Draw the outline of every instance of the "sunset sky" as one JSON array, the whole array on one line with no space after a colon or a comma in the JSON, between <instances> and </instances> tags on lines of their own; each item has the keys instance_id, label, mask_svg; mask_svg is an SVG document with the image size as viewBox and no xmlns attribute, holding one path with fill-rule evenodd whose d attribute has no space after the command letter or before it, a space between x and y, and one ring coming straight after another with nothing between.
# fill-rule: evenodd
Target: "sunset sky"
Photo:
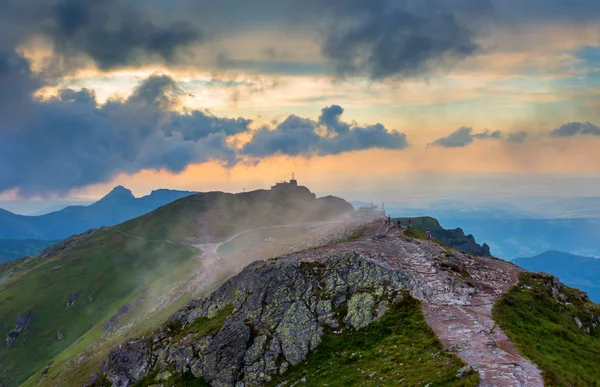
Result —
<instances>
[{"instance_id":1,"label":"sunset sky","mask_svg":"<svg viewBox=\"0 0 600 387\"><path fill-rule=\"evenodd\" d=\"M575 194L594 195L600 185L567 185L552 180L600 181L600 1L596 0L219 0L4 0L0 2L0 199L73 197L98 198L120 183L140 196L158 188L237 191L264 188L295 173L303 184L318 192L375 191L387 189L401 193L416 184L460 191L463 183L453 186L448 181L469 181L486 194L515 180ZM513 187L526 190L520 182Z\"/></svg>"}]
</instances>

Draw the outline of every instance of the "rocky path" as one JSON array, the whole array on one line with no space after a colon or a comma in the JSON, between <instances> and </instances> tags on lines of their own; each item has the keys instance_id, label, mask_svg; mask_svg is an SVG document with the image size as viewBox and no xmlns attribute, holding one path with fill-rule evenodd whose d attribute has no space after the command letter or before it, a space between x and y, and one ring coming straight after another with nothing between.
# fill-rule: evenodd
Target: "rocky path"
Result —
<instances>
[{"instance_id":1,"label":"rocky path","mask_svg":"<svg viewBox=\"0 0 600 387\"><path fill-rule=\"evenodd\" d=\"M473 366L480 374L481 386L513 387L511 386L532 387L543 386L542 375L535 365L520 355L503 331L495 323L492 317L492 307L499 296L506 292L509 287L517 282L517 275L520 269L507 262L490 258L474 257L455 251L451 252L432 242L431 251L426 250L426 242L403 237L403 229L393 226L386 226L372 223L362 240L331 247L330 250L356 250L387 266L412 272L416 280L411 295L421 300L425 318L447 349L454 351L469 365ZM469 281L452 271L440 266L440 262L451 262L468 270ZM307 251L302 259L312 259L306 255L315 254ZM474 287L464 282L470 282Z\"/></svg>"}]
</instances>

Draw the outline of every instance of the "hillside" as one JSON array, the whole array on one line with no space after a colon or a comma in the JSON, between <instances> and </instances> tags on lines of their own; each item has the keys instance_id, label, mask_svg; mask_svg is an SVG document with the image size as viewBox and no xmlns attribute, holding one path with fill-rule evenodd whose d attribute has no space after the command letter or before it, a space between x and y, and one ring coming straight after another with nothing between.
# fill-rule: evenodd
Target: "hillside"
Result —
<instances>
[{"instance_id":1,"label":"hillside","mask_svg":"<svg viewBox=\"0 0 600 387\"><path fill-rule=\"evenodd\" d=\"M570 386L583 387L600 385L600 305L590 302L586 295L577 290L563 285L558 278L550 275L527 273L520 273L518 286L511 287L509 292L501 298L494 308L494 315L497 322L504 329L520 351L534 361L542 370L545 384L549 386Z\"/></svg>"},{"instance_id":2,"label":"hillside","mask_svg":"<svg viewBox=\"0 0 600 387\"><path fill-rule=\"evenodd\" d=\"M59 211L37 216L27 216L14 214L8 211L0 209L0 239L26 239L57 240L64 239L72 235L103 226L111 226L139 216L180 198L194 194L188 191L156 190L149 195L136 199L128 189L118 186L100 200L88 206L69 206Z\"/></svg>"},{"instance_id":3,"label":"hillside","mask_svg":"<svg viewBox=\"0 0 600 387\"><path fill-rule=\"evenodd\" d=\"M190 299L211 290L257 257L251 254L232 255L230 259L219 260L212 249L237 233L263 226L283 225L292 222L315 222L341 215L349 209L349 203L316 198L307 188L290 193L258 191L235 195L220 193L197 194L180 199L143 216L114 227L97 229L73 237L52 247L39 257L17 260L0 266L0 322L7 346L0 351L0 378L9 386L19 384L38 370L41 377L62 377L66 368L74 370L73 359L78 366L97 366L99 359L109 348L130 335L151 328ZM67 380L85 380L90 374L85 371L69 376ZM275 253L288 252L291 246L270 244Z\"/></svg>"},{"instance_id":4,"label":"hillside","mask_svg":"<svg viewBox=\"0 0 600 387\"><path fill-rule=\"evenodd\" d=\"M528 270L535 272L545 272L560 277L562 282L570 286L576 287L586 292L590 298L596 302L600 302L600 260L596 258L579 256L558 251L548 251L534 257L526 258L518 258L512 261L516 264Z\"/></svg>"}]
</instances>

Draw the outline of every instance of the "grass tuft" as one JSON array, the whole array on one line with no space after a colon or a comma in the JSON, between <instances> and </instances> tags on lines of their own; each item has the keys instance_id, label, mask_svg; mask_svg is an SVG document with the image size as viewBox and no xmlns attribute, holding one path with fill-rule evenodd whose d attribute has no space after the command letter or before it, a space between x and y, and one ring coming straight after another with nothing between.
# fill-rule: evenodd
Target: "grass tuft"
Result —
<instances>
[{"instance_id":1,"label":"grass tuft","mask_svg":"<svg viewBox=\"0 0 600 387\"><path fill-rule=\"evenodd\" d=\"M211 318L205 317L198 318L191 324L178 331L174 337L174 341L178 341L188 335L193 334L199 337L212 336L219 332L222 328L225 320L230 316L234 309L232 305L227 305L215 315Z\"/></svg>"}]
</instances>

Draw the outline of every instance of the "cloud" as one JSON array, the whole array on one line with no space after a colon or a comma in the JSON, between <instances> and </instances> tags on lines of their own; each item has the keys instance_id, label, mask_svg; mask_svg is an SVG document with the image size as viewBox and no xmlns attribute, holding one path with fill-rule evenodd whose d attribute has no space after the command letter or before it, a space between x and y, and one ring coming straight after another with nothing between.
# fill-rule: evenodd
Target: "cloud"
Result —
<instances>
[{"instance_id":1,"label":"cloud","mask_svg":"<svg viewBox=\"0 0 600 387\"><path fill-rule=\"evenodd\" d=\"M82 53L90 57L98 67L105 70L128 65L139 65L144 63L146 58L155 56L166 62L172 62L176 59L178 49L202 41L203 34L198 27L186 22L156 23L140 8L135 9L125 5L125 2L114 0L93 1L63 0L49 10L47 17L52 21L46 31L53 39L55 47L63 57Z\"/></svg>"},{"instance_id":2,"label":"cloud","mask_svg":"<svg viewBox=\"0 0 600 387\"><path fill-rule=\"evenodd\" d=\"M600 128L597 126L589 122L581 123L583 122L572 122L563 125L555 129L550 131L550 137L571 137L581 135L585 135L600 136Z\"/></svg>"},{"instance_id":3,"label":"cloud","mask_svg":"<svg viewBox=\"0 0 600 387\"><path fill-rule=\"evenodd\" d=\"M479 139L483 140L490 139L499 139L503 136L500 130L497 130L492 132L488 129L487 129L483 131L485 132L473 134L472 137L475 139Z\"/></svg>"},{"instance_id":4,"label":"cloud","mask_svg":"<svg viewBox=\"0 0 600 387\"><path fill-rule=\"evenodd\" d=\"M366 74L375 79L394 77L411 77L425 74L436 68L445 67L457 60L461 60L478 52L479 48L473 31L463 22L455 11L447 9L438 9L434 12L424 12L420 9L412 9L400 2L386 1L374 1L357 8L349 23L341 23L330 31L323 46L323 54L331 60L338 73L343 76L347 75Z\"/></svg>"},{"instance_id":5,"label":"cloud","mask_svg":"<svg viewBox=\"0 0 600 387\"><path fill-rule=\"evenodd\" d=\"M470 144L475 140L471 133L473 128L467 127L461 127L446 137L440 138L432 142L430 145L434 146L451 147L464 147Z\"/></svg>"},{"instance_id":6,"label":"cloud","mask_svg":"<svg viewBox=\"0 0 600 387\"><path fill-rule=\"evenodd\" d=\"M212 66L281 74L323 74L330 68L342 76L365 76L375 79L427 76L432 71L447 70L462 60L482 52L481 43L494 25L505 29L517 24L546 23L556 25L599 20L600 4L595 0L579 0L575 6L563 0L420 0L374 0L370 1L348 0L256 0L251 4L243 0L223 0L218 2L183 0L173 2L155 1L149 2L118 0L2 0L0 4L0 38L14 48L36 35L42 35L52 42L58 56L56 63L69 67L87 66L79 60L82 56L91 59L102 70L160 62L171 65L196 63L200 66ZM251 42L252 49L240 54L239 42L258 31L257 26L263 26L268 35L287 34L304 37L291 43L286 39L264 42ZM202 45L202 56L195 57L197 45ZM309 45L310 57L303 55ZM317 58L317 54L319 48L324 58ZM331 66L324 66L323 59Z\"/></svg>"},{"instance_id":7,"label":"cloud","mask_svg":"<svg viewBox=\"0 0 600 387\"><path fill-rule=\"evenodd\" d=\"M31 94L42 84L30 70L28 62L17 54L2 52L0 56L0 98L10 106L10 111L0 104L9 119L0 120L0 192L17 189L23 197L65 193L72 189L109 181L120 173L134 173L144 170L164 170L179 173L191 164L215 161L231 166L244 157L262 157L277 154L312 156L317 155L336 155L341 153L374 148L402 149L408 146L405 134L388 130L380 124L362 126L342 121L343 108L337 105L325 107L317 121L292 115L272 129L264 128L252 133L250 140L239 150L230 137L243 133L250 133L251 120L244 118L226 118L216 117L207 111L195 110L175 111L185 93L173 79L164 75L155 75L143 80L126 99L110 98L105 104L98 104L94 90L61 89L54 98L46 100L34 99ZM20 98L12 100L9 88L20 94Z\"/></svg>"},{"instance_id":8,"label":"cloud","mask_svg":"<svg viewBox=\"0 0 600 387\"><path fill-rule=\"evenodd\" d=\"M359 126L342 122L340 118L344 109L336 104L323 109L318 121L291 115L273 129L264 127L257 131L249 142L244 145L241 153L246 156L257 157L264 157L276 154L282 154L291 156L336 155L341 153L375 148L386 149L403 149L409 146L405 134L389 130L380 124L364 126Z\"/></svg>"},{"instance_id":9,"label":"cloud","mask_svg":"<svg viewBox=\"0 0 600 387\"><path fill-rule=\"evenodd\" d=\"M526 141L529 136L527 132L523 131L519 131L517 132L509 133L507 136L507 141L513 143L522 143Z\"/></svg>"},{"instance_id":10,"label":"cloud","mask_svg":"<svg viewBox=\"0 0 600 387\"><path fill-rule=\"evenodd\" d=\"M97 103L94 92L86 89L77 91L69 89L61 90L56 97L46 101L25 98L11 106L13 119L0 121L0 192L17 188L21 196L46 195L52 193L60 194L86 185L108 181L120 172L134 173L144 169L164 169L177 173L191 164L214 160L230 164L236 162L236 151L227 141L228 136L248 131L252 120L220 118L198 110L180 113L169 109L176 104L183 92L172 79L165 76L151 76L140 84L126 100L110 100L102 106ZM13 85L17 79L21 84L14 84L16 90L26 90L29 84L35 83L23 59L3 53L0 57L0 89L4 93L7 80Z\"/></svg>"},{"instance_id":11,"label":"cloud","mask_svg":"<svg viewBox=\"0 0 600 387\"><path fill-rule=\"evenodd\" d=\"M454 147L464 147L469 145L476 140L501 140L504 134L499 130L491 131L487 129L479 133L473 133L473 129L470 127L461 127L445 137L440 138L427 145L430 146L438 146L451 148ZM526 132L517 132L515 133L509 133L506 141L511 142L524 142L528 135Z\"/></svg>"},{"instance_id":12,"label":"cloud","mask_svg":"<svg viewBox=\"0 0 600 387\"><path fill-rule=\"evenodd\" d=\"M89 57L100 70L107 70L127 66L132 66L158 62L167 64L178 62L180 51L204 41L204 33L198 25L184 20L170 20L159 13L146 11L144 3L129 2L121 0L96 0L92 1L70 0L6 0L0 3L0 22L3 26L0 31L7 35L4 39L13 47L36 35L42 35L52 43L55 53L53 65L62 67L61 70L73 70L83 65L80 59Z\"/></svg>"}]
</instances>

